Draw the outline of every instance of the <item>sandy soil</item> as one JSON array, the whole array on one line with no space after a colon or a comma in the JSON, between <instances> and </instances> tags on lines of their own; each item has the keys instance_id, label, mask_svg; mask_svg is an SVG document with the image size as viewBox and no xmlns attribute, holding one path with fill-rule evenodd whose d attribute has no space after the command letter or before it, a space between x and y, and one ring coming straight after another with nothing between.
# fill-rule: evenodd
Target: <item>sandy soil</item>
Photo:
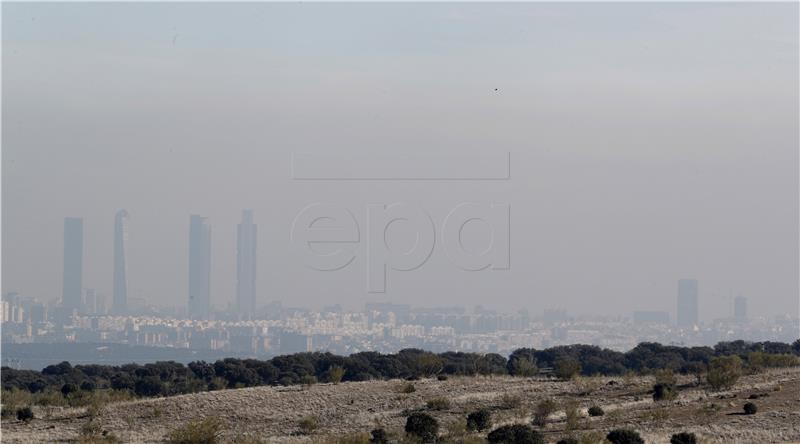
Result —
<instances>
[{"instance_id":1,"label":"sandy soil","mask_svg":"<svg viewBox=\"0 0 800 444\"><path fill-rule=\"evenodd\" d=\"M401 431L409 410L426 410L426 400L445 396L451 404L448 410L428 412L440 421L443 430L477 408L491 408L495 425L530 420L530 413L539 401L550 397L561 405L571 401L579 403L583 417L575 434L604 433L613 428L628 427L638 430L648 443L668 443L672 432L693 431L705 442L745 443L800 442L800 372L799 368L773 370L757 375L745 376L731 391L711 393L695 386L690 378L679 378L680 394L674 401L654 403L648 393L654 381L648 377L614 378L582 378L567 382L504 377L451 378L447 381L427 380L414 381L415 393L401 394L402 381L381 381L316 385L309 387L259 387L117 403L106 406L94 421L126 442L162 442L169 431L189 421L209 416L218 416L226 421L225 440L246 436L269 442L326 442L337 436L358 432L367 432L379 425L389 430ZM12 420L2 422L2 442L56 442L75 441L80 435L81 427L90 420L83 408L51 411L48 418L42 410L35 411L38 418L27 424ZM549 443L564 437L566 424L563 410L553 415L544 430ZM309 436L299 435L299 419L310 415L318 419L319 428ZM761 396L754 401L759 409L756 415L741 415L742 407L753 394ZM592 405L599 405L607 412L603 417L589 418L585 410Z\"/></svg>"}]
</instances>

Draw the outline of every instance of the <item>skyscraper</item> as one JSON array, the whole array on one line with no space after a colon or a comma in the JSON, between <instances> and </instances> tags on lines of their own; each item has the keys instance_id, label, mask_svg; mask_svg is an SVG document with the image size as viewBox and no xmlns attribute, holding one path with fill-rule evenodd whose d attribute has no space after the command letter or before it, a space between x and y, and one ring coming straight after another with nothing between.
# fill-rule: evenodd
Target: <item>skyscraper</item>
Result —
<instances>
[{"instance_id":1,"label":"skyscraper","mask_svg":"<svg viewBox=\"0 0 800 444\"><path fill-rule=\"evenodd\" d=\"M698 324L699 319L698 314L698 281L695 279L682 279L678 281L677 310L677 325L680 327L692 327Z\"/></svg>"},{"instance_id":2,"label":"skyscraper","mask_svg":"<svg viewBox=\"0 0 800 444\"><path fill-rule=\"evenodd\" d=\"M68 218L64 218L64 242L63 273L62 304L65 309L82 311L83 307L82 298L83 241L83 218Z\"/></svg>"},{"instance_id":3,"label":"skyscraper","mask_svg":"<svg viewBox=\"0 0 800 444\"><path fill-rule=\"evenodd\" d=\"M739 296L734 299L734 319L738 321L743 321L747 319L747 297Z\"/></svg>"},{"instance_id":4,"label":"skyscraper","mask_svg":"<svg viewBox=\"0 0 800 444\"><path fill-rule=\"evenodd\" d=\"M253 214L252 210L243 210L241 223L237 227L237 281L236 294L237 308L239 315L245 318L252 318L256 309L256 275L257 243L257 226L253 222Z\"/></svg>"},{"instance_id":5,"label":"skyscraper","mask_svg":"<svg viewBox=\"0 0 800 444\"><path fill-rule=\"evenodd\" d=\"M122 315L126 314L127 308L127 283L126 246L128 234L127 227L128 212L123 209L117 212L115 216L114 233L114 251L113 274L113 312L118 315Z\"/></svg>"},{"instance_id":6,"label":"skyscraper","mask_svg":"<svg viewBox=\"0 0 800 444\"><path fill-rule=\"evenodd\" d=\"M190 215L189 249L189 295L188 307L189 315L195 318L208 318L210 311L210 301L211 231L210 226L206 223L207 218L196 215Z\"/></svg>"}]
</instances>

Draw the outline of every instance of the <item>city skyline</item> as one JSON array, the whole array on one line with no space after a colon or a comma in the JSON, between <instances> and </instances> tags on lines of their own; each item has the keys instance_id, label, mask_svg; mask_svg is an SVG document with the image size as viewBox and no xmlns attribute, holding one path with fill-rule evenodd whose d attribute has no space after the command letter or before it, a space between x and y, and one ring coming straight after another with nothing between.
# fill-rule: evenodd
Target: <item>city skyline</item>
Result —
<instances>
[{"instance_id":1,"label":"city skyline","mask_svg":"<svg viewBox=\"0 0 800 444\"><path fill-rule=\"evenodd\" d=\"M705 319L729 315L735 294L748 296L750 317L798 312L798 83L797 6L792 4L546 4L460 5L184 4L7 4L3 5L3 292L17 291L47 301L62 295L62 223L65 216L83 217L83 285L112 300L114 257L112 216L122 207L135 216L127 222L135 240L125 245L129 300L185 306L189 290L187 214L203 214L213 225L210 295L216 306L236 305L237 229L243 208L252 209L259 223L256 289L260 301L281 299L316 307L339 303L353 308L375 299L473 306L490 301L502 310L555 308L613 315L646 310L675 312L675 281L692 276L703 284L697 312ZM370 208L404 203L429 215L436 237L425 265L387 272L386 292L374 294L367 288L370 248L382 244L369 224ZM467 203L509 205L510 266L466 271L447 253L452 239L441 235L450 214ZM344 250L354 259L345 268L324 272L310 267L291 236L297 216L313 204L331 205L353 221L334 234L348 241L318 247ZM323 172L346 166L369 180L307 180L309 169L293 170L293 159L306 159ZM483 252L492 238L486 223L465 224L463 251ZM399 253L414 246L415 234L402 222L390 225L387 245ZM419 159L419 175L392 174L397 159ZM464 181L463 172L490 179ZM494 163L509 168L497 175Z\"/></svg>"}]
</instances>

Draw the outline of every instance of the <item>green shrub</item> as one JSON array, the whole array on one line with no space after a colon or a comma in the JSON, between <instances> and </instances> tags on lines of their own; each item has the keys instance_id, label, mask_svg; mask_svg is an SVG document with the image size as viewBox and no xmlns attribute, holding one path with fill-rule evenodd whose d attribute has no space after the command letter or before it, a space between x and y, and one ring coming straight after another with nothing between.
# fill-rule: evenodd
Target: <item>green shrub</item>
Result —
<instances>
[{"instance_id":1,"label":"green shrub","mask_svg":"<svg viewBox=\"0 0 800 444\"><path fill-rule=\"evenodd\" d=\"M607 437L605 438L613 444L644 444L644 441L641 437L636 431L628 429L615 429L608 433Z\"/></svg>"},{"instance_id":2,"label":"green shrub","mask_svg":"<svg viewBox=\"0 0 800 444\"><path fill-rule=\"evenodd\" d=\"M485 409L481 409L468 414L467 419L467 429L473 431L483 431L491 428L491 414L489 410Z\"/></svg>"},{"instance_id":3,"label":"green shrub","mask_svg":"<svg viewBox=\"0 0 800 444\"><path fill-rule=\"evenodd\" d=\"M706 379L713 389L718 390L729 388L735 385L742 373L742 360L737 355L731 355L712 358L709 363L709 367Z\"/></svg>"},{"instance_id":4,"label":"green shrub","mask_svg":"<svg viewBox=\"0 0 800 444\"><path fill-rule=\"evenodd\" d=\"M556 404L553 400L547 399L538 403L535 408L533 420L534 425L542 427L546 425L549 416L556 411Z\"/></svg>"},{"instance_id":5,"label":"green shrub","mask_svg":"<svg viewBox=\"0 0 800 444\"><path fill-rule=\"evenodd\" d=\"M442 397L438 397L430 399L426 403L428 409L433 410L446 410L450 408L450 402L448 398Z\"/></svg>"},{"instance_id":6,"label":"green shrub","mask_svg":"<svg viewBox=\"0 0 800 444\"><path fill-rule=\"evenodd\" d=\"M489 443L496 444L546 444L542 434L532 429L529 425L515 424L500 427L489 433L487 437Z\"/></svg>"},{"instance_id":7,"label":"green shrub","mask_svg":"<svg viewBox=\"0 0 800 444\"><path fill-rule=\"evenodd\" d=\"M674 399L676 395L676 390L675 392L674 386L667 383L658 383L653 386L653 400L657 402L658 401L666 401Z\"/></svg>"},{"instance_id":8,"label":"green shrub","mask_svg":"<svg viewBox=\"0 0 800 444\"><path fill-rule=\"evenodd\" d=\"M591 406L588 410L588 412L589 416L594 417L603 416L605 413L603 409L601 407L597 406Z\"/></svg>"},{"instance_id":9,"label":"green shrub","mask_svg":"<svg viewBox=\"0 0 800 444\"><path fill-rule=\"evenodd\" d=\"M528 357L522 356L513 356L509 362L509 373L514 376L528 377L535 376L539 371L535 363L532 362Z\"/></svg>"},{"instance_id":10,"label":"green shrub","mask_svg":"<svg viewBox=\"0 0 800 444\"><path fill-rule=\"evenodd\" d=\"M389 442L387 434L383 428L378 428L371 431L371 435L370 442L372 444L388 444Z\"/></svg>"},{"instance_id":11,"label":"green shrub","mask_svg":"<svg viewBox=\"0 0 800 444\"><path fill-rule=\"evenodd\" d=\"M219 442L224 428L224 422L220 419L216 417L210 417L200 420L192 421L171 431L167 437L167 442L174 444L214 444Z\"/></svg>"},{"instance_id":12,"label":"green shrub","mask_svg":"<svg viewBox=\"0 0 800 444\"><path fill-rule=\"evenodd\" d=\"M555 362L554 369L555 375L559 378L564 380L568 380L573 378L579 374L581 370L581 364L577 361L573 359L560 359Z\"/></svg>"},{"instance_id":13,"label":"green shrub","mask_svg":"<svg viewBox=\"0 0 800 444\"><path fill-rule=\"evenodd\" d=\"M336 365L331 365L328 370L328 378L332 383L337 384L341 382L345 374L345 370L343 367Z\"/></svg>"},{"instance_id":14,"label":"green shrub","mask_svg":"<svg viewBox=\"0 0 800 444\"><path fill-rule=\"evenodd\" d=\"M412 413L407 419L405 427L405 432L419 439L423 442L435 442L437 438L439 426L438 421L430 415L423 413Z\"/></svg>"},{"instance_id":15,"label":"green shrub","mask_svg":"<svg viewBox=\"0 0 800 444\"><path fill-rule=\"evenodd\" d=\"M92 381L88 380L81 382L80 389L83 391L88 391L90 392L95 390L96 388L96 384Z\"/></svg>"},{"instance_id":16,"label":"green shrub","mask_svg":"<svg viewBox=\"0 0 800 444\"><path fill-rule=\"evenodd\" d=\"M694 433L684 432L673 434L670 440L670 444L697 444L697 439Z\"/></svg>"},{"instance_id":17,"label":"green shrub","mask_svg":"<svg viewBox=\"0 0 800 444\"><path fill-rule=\"evenodd\" d=\"M16 418L19 420L27 423L34 419L34 414L32 410L29 406L21 408L16 411Z\"/></svg>"},{"instance_id":18,"label":"green shrub","mask_svg":"<svg viewBox=\"0 0 800 444\"><path fill-rule=\"evenodd\" d=\"M743 410L746 415L751 415L757 413L757 405L751 402L749 402L745 404L744 403Z\"/></svg>"},{"instance_id":19,"label":"green shrub","mask_svg":"<svg viewBox=\"0 0 800 444\"><path fill-rule=\"evenodd\" d=\"M79 391L78 387L74 384L70 383L67 383L62 385L61 389L60 389L63 396L66 397L70 394Z\"/></svg>"}]
</instances>

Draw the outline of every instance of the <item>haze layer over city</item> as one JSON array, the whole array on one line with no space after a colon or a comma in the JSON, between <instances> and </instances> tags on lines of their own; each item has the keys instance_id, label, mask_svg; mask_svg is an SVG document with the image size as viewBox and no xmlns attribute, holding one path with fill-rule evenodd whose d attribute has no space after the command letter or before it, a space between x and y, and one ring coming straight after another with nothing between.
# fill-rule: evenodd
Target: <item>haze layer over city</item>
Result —
<instances>
[{"instance_id":1,"label":"haze layer over city","mask_svg":"<svg viewBox=\"0 0 800 444\"><path fill-rule=\"evenodd\" d=\"M292 331L286 306L326 314L369 311L367 304L394 303L399 311L453 307L440 313L484 315L486 310L513 317L509 330L527 331L532 321L547 326L570 319L601 317L622 325L629 319L664 325L663 337L650 332L608 345L617 348L647 337L681 341L680 327L697 333L726 318L758 323L757 339L790 340L798 335L798 4L459 4L3 4L3 9L2 287L6 322L31 323L13 307L45 307L50 316L86 315L84 328L97 330L108 316L154 316L239 321L271 316ZM438 324L411 317L408 324L392 321L398 335L450 335L460 330L432 331ZM727 324L699 342L747 338L748 328L733 332ZM329 333L314 319L297 328L303 335ZM7 330L18 342L35 341L36 330ZM554 337L549 342L597 342L597 336ZM494 351L521 345L510 341Z\"/></svg>"}]
</instances>

